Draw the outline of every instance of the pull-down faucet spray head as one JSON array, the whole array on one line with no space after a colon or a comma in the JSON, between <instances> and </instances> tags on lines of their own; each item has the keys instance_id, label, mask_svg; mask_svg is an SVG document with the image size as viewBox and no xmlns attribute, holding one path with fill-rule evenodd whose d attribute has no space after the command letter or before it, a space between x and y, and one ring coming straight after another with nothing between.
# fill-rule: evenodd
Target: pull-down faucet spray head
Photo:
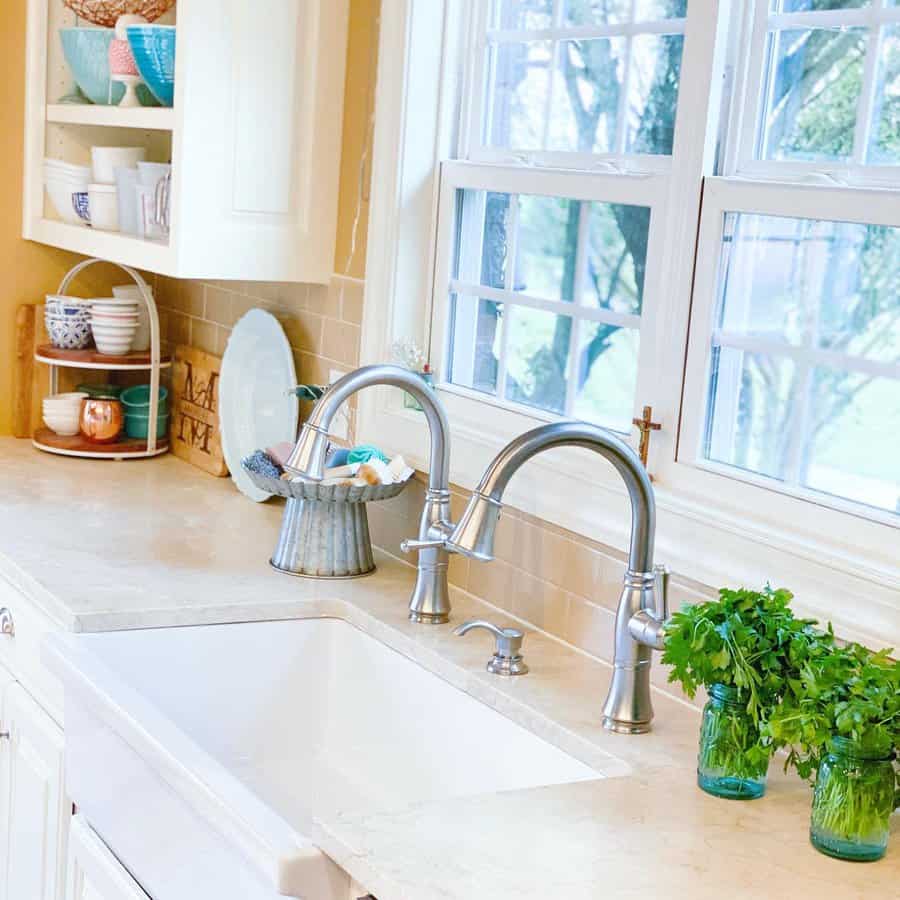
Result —
<instances>
[{"instance_id":1,"label":"pull-down faucet spray head","mask_svg":"<svg viewBox=\"0 0 900 900\"><path fill-rule=\"evenodd\" d=\"M329 437L328 432L306 422L302 427L299 438L289 457L284 464L284 468L290 473L309 481L321 481L324 477L325 459L327 451Z\"/></svg>"},{"instance_id":2,"label":"pull-down faucet spray head","mask_svg":"<svg viewBox=\"0 0 900 900\"><path fill-rule=\"evenodd\" d=\"M446 543L449 550L483 562L491 562L494 558L494 541L496 529L503 507L502 503L476 491L472 496L463 514Z\"/></svg>"}]
</instances>

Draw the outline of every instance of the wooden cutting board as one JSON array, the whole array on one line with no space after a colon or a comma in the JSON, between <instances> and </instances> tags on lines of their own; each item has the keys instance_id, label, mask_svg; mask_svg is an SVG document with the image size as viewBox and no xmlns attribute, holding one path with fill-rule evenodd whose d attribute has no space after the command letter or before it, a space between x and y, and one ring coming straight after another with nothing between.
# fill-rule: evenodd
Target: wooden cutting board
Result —
<instances>
[{"instance_id":1,"label":"wooden cutting board","mask_svg":"<svg viewBox=\"0 0 900 900\"><path fill-rule=\"evenodd\" d=\"M216 476L224 476L228 474L221 447L218 407L218 386L222 359L187 345L178 345L175 351L172 374L172 396L170 430L170 450L177 456Z\"/></svg>"},{"instance_id":2,"label":"wooden cutting board","mask_svg":"<svg viewBox=\"0 0 900 900\"><path fill-rule=\"evenodd\" d=\"M42 426L42 400L50 391L50 367L35 362L34 357L36 347L49 342L44 321L44 304L24 304L17 309L13 382L13 435L19 438L31 438L36 430ZM104 375L86 370L60 368L58 390L62 392L74 390L78 382L97 381Z\"/></svg>"}]
</instances>

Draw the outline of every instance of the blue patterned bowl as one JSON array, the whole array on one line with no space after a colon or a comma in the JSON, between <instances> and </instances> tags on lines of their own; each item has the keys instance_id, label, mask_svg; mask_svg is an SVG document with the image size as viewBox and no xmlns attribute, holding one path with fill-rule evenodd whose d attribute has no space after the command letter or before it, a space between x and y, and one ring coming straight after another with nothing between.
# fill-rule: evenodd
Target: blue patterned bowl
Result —
<instances>
[{"instance_id":1,"label":"blue patterned bowl","mask_svg":"<svg viewBox=\"0 0 900 900\"><path fill-rule=\"evenodd\" d=\"M126 32L139 73L150 90L159 102L165 106L172 107L174 100L174 85L176 38L176 26L154 25L135 25L127 27Z\"/></svg>"},{"instance_id":2,"label":"blue patterned bowl","mask_svg":"<svg viewBox=\"0 0 900 900\"><path fill-rule=\"evenodd\" d=\"M64 349L84 349L90 345L92 333L89 320L67 318L63 319L47 316L44 321L52 344L56 347Z\"/></svg>"},{"instance_id":3,"label":"blue patterned bowl","mask_svg":"<svg viewBox=\"0 0 900 900\"><path fill-rule=\"evenodd\" d=\"M111 82L108 57L109 47L114 37L114 29L82 27L61 28L59 33L65 59L79 88L92 103L99 105L117 105L125 94L125 86L117 82ZM155 100L145 85L138 85L137 91L140 102L144 105L155 105Z\"/></svg>"},{"instance_id":4,"label":"blue patterned bowl","mask_svg":"<svg viewBox=\"0 0 900 900\"><path fill-rule=\"evenodd\" d=\"M81 219L90 225L89 198L88 192L72 192L72 200L73 208L80 219Z\"/></svg>"}]
</instances>

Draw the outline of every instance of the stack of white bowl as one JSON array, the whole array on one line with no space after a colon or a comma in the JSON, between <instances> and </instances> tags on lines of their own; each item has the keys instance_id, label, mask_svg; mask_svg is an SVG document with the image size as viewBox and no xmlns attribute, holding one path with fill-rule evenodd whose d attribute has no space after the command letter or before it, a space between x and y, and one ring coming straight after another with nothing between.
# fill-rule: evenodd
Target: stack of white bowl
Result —
<instances>
[{"instance_id":1,"label":"stack of white bowl","mask_svg":"<svg viewBox=\"0 0 900 900\"><path fill-rule=\"evenodd\" d=\"M138 308L142 301L122 298L99 298L91 301L91 328L98 351L107 355L118 356L127 354L131 349L133 341L138 330L140 318Z\"/></svg>"},{"instance_id":2,"label":"stack of white bowl","mask_svg":"<svg viewBox=\"0 0 900 900\"><path fill-rule=\"evenodd\" d=\"M79 433L82 404L83 400L87 398L88 394L84 392L72 392L46 396L43 400L43 421L48 428L57 434L67 436L71 436Z\"/></svg>"},{"instance_id":3,"label":"stack of white bowl","mask_svg":"<svg viewBox=\"0 0 900 900\"><path fill-rule=\"evenodd\" d=\"M57 348L78 350L89 347L91 339L91 325L90 300L62 295L47 295L45 302L45 325L52 344Z\"/></svg>"},{"instance_id":4,"label":"stack of white bowl","mask_svg":"<svg viewBox=\"0 0 900 900\"><path fill-rule=\"evenodd\" d=\"M91 178L91 167L75 165L59 160L46 158L44 162L44 181L52 203L61 219L65 222L73 224L86 224L79 216L73 203L73 194L87 195Z\"/></svg>"}]
</instances>

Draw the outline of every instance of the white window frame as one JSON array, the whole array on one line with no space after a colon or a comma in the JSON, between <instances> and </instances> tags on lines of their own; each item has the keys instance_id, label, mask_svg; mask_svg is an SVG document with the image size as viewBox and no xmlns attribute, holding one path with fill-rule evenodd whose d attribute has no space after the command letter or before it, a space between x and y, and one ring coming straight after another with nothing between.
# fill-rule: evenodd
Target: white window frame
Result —
<instances>
[{"instance_id":1,"label":"white window frame","mask_svg":"<svg viewBox=\"0 0 900 900\"><path fill-rule=\"evenodd\" d=\"M698 86L679 106L672 165L664 204L681 213L667 233L660 269L667 293L650 341L643 331L640 349L655 352L660 374L653 415L664 424L651 443L650 469L655 478L658 511L657 558L682 575L710 585L758 584L768 579L795 589L799 611L833 620L843 635L879 646L900 641L900 587L895 528L841 513L700 468L677 451L683 380L664 373L680 372L685 363L701 181L712 172L719 134L707 125L718 118L723 87L731 81L727 55L729 0L690 0L680 91L684 99L686 83ZM409 336L427 347L431 339L432 295L447 294L436 270L434 242L439 233L446 238L447 218L441 218L440 160L452 158L460 140L458 116L467 0L393 0L382 7L373 166L361 362L387 361L394 340ZM508 504L611 546L625 548L629 522L627 497L616 477L585 452L574 450L541 455L511 482L505 496ZM451 477L455 484L471 490L496 452L509 440L540 421L536 414L493 406L443 387L438 388L451 424ZM424 467L428 456L428 433L421 415L404 407L401 393L385 388L366 391L360 397L357 432ZM703 240L718 260L719 238Z\"/></svg>"},{"instance_id":2,"label":"white window frame","mask_svg":"<svg viewBox=\"0 0 900 900\"><path fill-rule=\"evenodd\" d=\"M696 267L692 322L686 368L679 458L699 472L722 476L739 484L722 485L717 491L725 490L734 504L754 509L757 516L765 516L774 499L755 488L816 504L822 534L847 527L847 513L861 520L851 526L866 532L864 539L871 549L881 547L889 560L900 542L898 517L892 513L795 485L783 485L777 480L736 467L702 458L702 439L706 424L714 319L720 287L720 251L723 245L725 214L732 212L900 227L900 198L883 190L779 184L758 184L715 176L706 180L698 245L701 249ZM847 367L840 354L824 350L809 350L784 344L769 345L763 338L726 338L727 345L793 359L801 368L819 364ZM854 357L852 370L897 377L899 365ZM869 525L879 523L889 526L887 531ZM754 486L749 492L744 485Z\"/></svg>"},{"instance_id":3,"label":"white window frame","mask_svg":"<svg viewBox=\"0 0 900 900\"><path fill-rule=\"evenodd\" d=\"M659 382L655 349L661 338L657 334L663 290L661 260L665 238L667 178L661 175L619 175L597 174L588 179L560 170L504 167L459 161L446 161L441 164L441 181L435 259L435 272L430 357L440 390L477 402L470 424L477 425L483 416L483 405L517 412L544 421L554 421L560 416L502 398L505 360L500 359L497 396L492 396L447 380L450 358L449 336L450 294L454 292L503 302L545 310L562 315L579 315L581 321L593 320L619 325L640 331L640 344L636 396L653 405ZM510 290L503 291L451 278L456 228L456 193L462 189L545 196L640 206L650 209L647 261L641 314L628 314L585 306L578 295L571 301L549 301ZM574 322L571 333L568 363L569 408L576 382L578 323ZM512 277L516 249L510 244L507 278ZM509 326L506 314L501 325L501 342Z\"/></svg>"},{"instance_id":4,"label":"white window frame","mask_svg":"<svg viewBox=\"0 0 900 900\"><path fill-rule=\"evenodd\" d=\"M461 127L458 156L473 162L504 163L519 163L564 169L571 168L581 171L620 173L633 172L669 172L673 159L667 155L625 153L627 138L627 104L631 75L631 41L635 36L685 34L686 19L680 18L606 25L566 27L562 24L563 0L552 0L552 26L546 29L508 30L491 27L488 21L494 0L483 0L476 4L470 23L469 41L475 53L461 107ZM508 42L523 41L553 41L553 62L550 68L550 76L554 71L560 41L568 39L591 39L617 37L627 39L627 50L623 64L623 77L617 114L616 149L610 152L589 154L541 149L519 149L497 148L483 145L480 140L489 67L489 48L492 39ZM548 108L553 101L556 81L551 76L546 99ZM550 123L545 115L545 129Z\"/></svg>"},{"instance_id":5,"label":"white window frame","mask_svg":"<svg viewBox=\"0 0 900 900\"><path fill-rule=\"evenodd\" d=\"M736 72L735 94L744 101L733 104L732 119L729 131L732 136L723 168L726 173L771 180L799 181L805 178L816 184L880 184L895 188L900 178L900 165L868 165L864 163L875 96L877 69L883 26L900 25L900 6L887 7L884 0L871 0L869 7L787 13L770 13L765 0L751 0L744 5L742 19L735 25L735 41L738 46L750 46L750 52L740 59ZM800 29L809 27L842 28L855 26L869 28L862 85L854 136L854 150L852 158L846 161L780 161L757 159L755 154L763 95L767 87L763 77L768 29Z\"/></svg>"}]
</instances>

